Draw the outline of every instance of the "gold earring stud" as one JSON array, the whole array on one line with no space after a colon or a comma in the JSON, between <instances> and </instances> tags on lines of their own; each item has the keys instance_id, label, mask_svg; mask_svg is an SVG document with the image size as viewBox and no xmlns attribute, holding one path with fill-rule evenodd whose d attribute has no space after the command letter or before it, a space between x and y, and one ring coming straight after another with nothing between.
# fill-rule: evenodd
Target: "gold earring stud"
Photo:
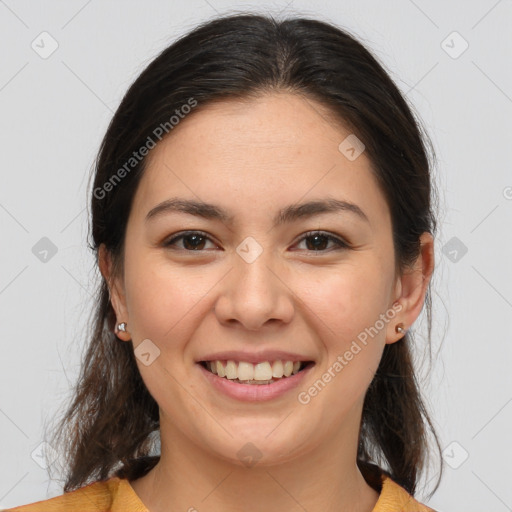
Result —
<instances>
[{"instance_id":1,"label":"gold earring stud","mask_svg":"<svg viewBox=\"0 0 512 512\"><path fill-rule=\"evenodd\" d=\"M396 333L404 333L405 331L404 324L402 323L400 323L396 325L395 330Z\"/></svg>"}]
</instances>

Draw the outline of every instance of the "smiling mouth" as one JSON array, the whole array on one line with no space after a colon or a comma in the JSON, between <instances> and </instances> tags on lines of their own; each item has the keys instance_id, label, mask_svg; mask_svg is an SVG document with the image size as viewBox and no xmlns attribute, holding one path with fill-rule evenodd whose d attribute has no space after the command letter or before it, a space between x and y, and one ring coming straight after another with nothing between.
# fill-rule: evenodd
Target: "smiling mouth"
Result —
<instances>
[{"instance_id":1,"label":"smiling mouth","mask_svg":"<svg viewBox=\"0 0 512 512\"><path fill-rule=\"evenodd\" d=\"M253 384L257 385L268 384L292 377L305 369L314 365L314 361L282 361L280 360L271 362L266 361L255 364L241 361L237 362L232 360L222 361L218 360L216 361L200 361L199 364L208 371L220 377L235 383L246 384Z\"/></svg>"}]
</instances>

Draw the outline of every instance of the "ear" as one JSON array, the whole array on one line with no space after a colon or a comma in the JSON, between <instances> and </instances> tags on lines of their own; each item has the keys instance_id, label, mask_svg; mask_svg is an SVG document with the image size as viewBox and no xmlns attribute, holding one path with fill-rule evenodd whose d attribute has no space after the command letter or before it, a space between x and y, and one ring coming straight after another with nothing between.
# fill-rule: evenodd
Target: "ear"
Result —
<instances>
[{"instance_id":1,"label":"ear","mask_svg":"<svg viewBox=\"0 0 512 512\"><path fill-rule=\"evenodd\" d=\"M404 337L404 333L396 333L395 326L399 323L403 323L405 330L409 329L419 315L423 307L427 290L434 268L434 239L430 233L426 232L420 236L420 252L416 260L413 265L404 271L403 275L398 278L395 291L395 304L398 303L401 307L394 320L388 324L388 330L386 339L386 343L393 343Z\"/></svg>"},{"instance_id":2,"label":"ear","mask_svg":"<svg viewBox=\"0 0 512 512\"><path fill-rule=\"evenodd\" d=\"M102 275L105 279L108 285L111 302L116 315L116 326L122 322L128 323L128 315L125 297L124 282L122 278L113 274L113 266L111 254L107 249L105 244L101 244L98 250L98 264ZM128 330L125 332L116 330L115 335L124 341L130 341L130 336Z\"/></svg>"}]
</instances>

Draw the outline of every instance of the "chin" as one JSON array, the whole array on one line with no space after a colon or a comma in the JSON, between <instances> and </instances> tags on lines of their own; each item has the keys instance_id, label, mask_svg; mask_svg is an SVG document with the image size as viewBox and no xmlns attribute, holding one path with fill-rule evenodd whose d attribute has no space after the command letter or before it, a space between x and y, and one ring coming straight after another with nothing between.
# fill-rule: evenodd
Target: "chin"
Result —
<instances>
[{"instance_id":1,"label":"chin","mask_svg":"<svg viewBox=\"0 0 512 512\"><path fill-rule=\"evenodd\" d=\"M220 443L212 444L210 438L208 450L213 453L218 457L233 465L251 468L255 466L262 467L268 466L269 467L289 462L301 455L304 450L303 445L298 446L299 439L297 435L289 433L289 429L281 431L281 437L277 431L276 427L279 423L274 422L272 428L254 428L253 436L249 432L243 435L226 438ZM315 449L311 446L311 450Z\"/></svg>"}]
</instances>

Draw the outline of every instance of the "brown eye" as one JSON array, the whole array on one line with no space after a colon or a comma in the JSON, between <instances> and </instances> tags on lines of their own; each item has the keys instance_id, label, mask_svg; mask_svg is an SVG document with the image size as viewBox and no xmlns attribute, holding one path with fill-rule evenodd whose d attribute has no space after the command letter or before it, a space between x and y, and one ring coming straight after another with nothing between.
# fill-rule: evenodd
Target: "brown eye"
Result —
<instances>
[{"instance_id":1,"label":"brown eye","mask_svg":"<svg viewBox=\"0 0 512 512\"><path fill-rule=\"evenodd\" d=\"M205 240L205 238L200 235L194 234L190 235L187 235L183 237L183 243L185 248L189 250L199 250L204 248Z\"/></svg>"},{"instance_id":2,"label":"brown eye","mask_svg":"<svg viewBox=\"0 0 512 512\"><path fill-rule=\"evenodd\" d=\"M328 236L321 235L312 235L306 238L306 245L309 250L325 250L329 242Z\"/></svg>"},{"instance_id":3,"label":"brown eye","mask_svg":"<svg viewBox=\"0 0 512 512\"><path fill-rule=\"evenodd\" d=\"M310 232L305 235L299 242L306 241L306 250L310 251L321 252L330 252L327 245L331 242L335 245L334 250L339 249L348 249L349 245L337 237L327 233L319 232Z\"/></svg>"},{"instance_id":4,"label":"brown eye","mask_svg":"<svg viewBox=\"0 0 512 512\"><path fill-rule=\"evenodd\" d=\"M205 244L209 241L212 242L206 234L201 232L196 231L194 232L186 232L172 238L163 244L167 247L186 250L187 251L201 251L205 248ZM181 247L177 245L178 240L183 242Z\"/></svg>"}]
</instances>

